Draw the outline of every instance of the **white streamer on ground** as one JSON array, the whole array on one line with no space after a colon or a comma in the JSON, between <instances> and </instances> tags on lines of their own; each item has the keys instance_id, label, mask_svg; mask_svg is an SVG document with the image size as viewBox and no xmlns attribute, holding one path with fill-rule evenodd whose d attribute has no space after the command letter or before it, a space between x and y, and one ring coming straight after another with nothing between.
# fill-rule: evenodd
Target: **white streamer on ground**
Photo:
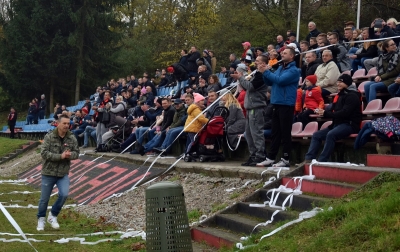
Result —
<instances>
[{"instance_id":1,"label":"white streamer on ground","mask_svg":"<svg viewBox=\"0 0 400 252\"><path fill-rule=\"evenodd\" d=\"M246 187L253 182L257 180L250 180L246 182L245 183L245 184L238 188L232 187L234 188L225 189L226 192L231 192L238 189L242 189Z\"/></svg>"},{"instance_id":2,"label":"white streamer on ground","mask_svg":"<svg viewBox=\"0 0 400 252\"><path fill-rule=\"evenodd\" d=\"M37 252L37 251L27 238L22 230L14 219L9 213L4 206L0 203L0 209L8 220L16 230L24 239L23 241L28 242L29 245Z\"/></svg>"}]
</instances>

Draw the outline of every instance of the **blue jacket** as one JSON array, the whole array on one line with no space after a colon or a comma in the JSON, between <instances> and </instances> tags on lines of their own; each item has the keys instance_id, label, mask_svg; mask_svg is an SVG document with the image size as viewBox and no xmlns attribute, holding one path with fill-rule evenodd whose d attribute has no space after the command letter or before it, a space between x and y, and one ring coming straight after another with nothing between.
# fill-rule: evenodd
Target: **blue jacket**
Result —
<instances>
[{"instance_id":1,"label":"blue jacket","mask_svg":"<svg viewBox=\"0 0 400 252\"><path fill-rule=\"evenodd\" d=\"M271 95L271 104L276 105L285 105L294 106L296 101L296 97L300 74L295 62L294 61L285 66L280 66L275 72L267 71L263 72L263 77L264 81L267 85L272 86Z\"/></svg>"}]
</instances>

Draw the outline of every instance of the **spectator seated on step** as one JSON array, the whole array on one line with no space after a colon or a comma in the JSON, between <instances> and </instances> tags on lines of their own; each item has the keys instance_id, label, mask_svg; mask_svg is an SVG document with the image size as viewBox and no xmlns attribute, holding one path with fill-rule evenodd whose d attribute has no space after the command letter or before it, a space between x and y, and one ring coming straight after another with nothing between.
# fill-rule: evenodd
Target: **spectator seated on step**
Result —
<instances>
[{"instance_id":1,"label":"spectator seated on step","mask_svg":"<svg viewBox=\"0 0 400 252\"><path fill-rule=\"evenodd\" d=\"M246 121L240 104L238 101L228 89L225 88L220 91L222 105L223 104L229 111L229 115L225 122L226 124L225 126L227 138L231 147L235 148L239 140L238 136L244 134Z\"/></svg>"},{"instance_id":2,"label":"spectator seated on step","mask_svg":"<svg viewBox=\"0 0 400 252\"><path fill-rule=\"evenodd\" d=\"M197 93L194 93L194 101L188 108L187 112L188 116L185 123L184 130L187 134L186 150L185 153L187 154L189 153L191 148L194 143L194 138L195 136L202 128L208 121L208 119L202 114L202 110L205 108L204 104L204 100L205 98L201 95Z\"/></svg>"},{"instance_id":3,"label":"spectator seated on step","mask_svg":"<svg viewBox=\"0 0 400 252\"><path fill-rule=\"evenodd\" d=\"M161 98L156 98L154 103L149 103L151 102L146 103L141 106L141 110L145 113L144 114L143 116L133 120L132 123L136 125L138 127L135 132L136 136L137 146L137 148L129 153L133 154L139 154L139 151L142 147L143 149L142 144L144 140L144 135L150 128L156 122L157 116L160 116L163 110L161 106L162 100ZM153 105L155 104L155 106L153 107L149 107Z\"/></svg>"},{"instance_id":4,"label":"spectator seated on step","mask_svg":"<svg viewBox=\"0 0 400 252\"><path fill-rule=\"evenodd\" d=\"M318 159L319 162L328 162L331 154L334 150L336 140L337 141L343 139L354 133L358 133L360 129L360 124L362 119L361 106L361 94L352 83L352 79L350 75L344 74L338 78L337 83L338 93L334 98L332 106L330 110L319 110L318 114L325 117L332 118L332 124L328 127L313 134L309 148L305 158L306 162L309 162L317 157L322 141L326 141L324 147Z\"/></svg>"},{"instance_id":5,"label":"spectator seated on step","mask_svg":"<svg viewBox=\"0 0 400 252\"><path fill-rule=\"evenodd\" d=\"M171 104L171 99L169 98L162 98L161 103L163 109L161 125L157 125L150 130L148 132L148 140L149 140L144 146L144 148L140 148L140 154L143 155L148 152L152 151L154 147L158 146L164 140L167 130L172 123L174 118L175 113L175 109Z\"/></svg>"},{"instance_id":6,"label":"spectator seated on step","mask_svg":"<svg viewBox=\"0 0 400 252\"><path fill-rule=\"evenodd\" d=\"M169 151L173 142L176 138L182 131L184 127L185 122L187 118L187 109L184 105L181 99L175 99L173 104L176 111L174 114L173 120L171 124L166 130L166 134L164 140L160 146L158 147L152 148L156 151L160 152L164 151L164 154L167 154ZM190 106L193 102L193 95L189 94L185 97L185 101L188 106Z\"/></svg>"}]
</instances>

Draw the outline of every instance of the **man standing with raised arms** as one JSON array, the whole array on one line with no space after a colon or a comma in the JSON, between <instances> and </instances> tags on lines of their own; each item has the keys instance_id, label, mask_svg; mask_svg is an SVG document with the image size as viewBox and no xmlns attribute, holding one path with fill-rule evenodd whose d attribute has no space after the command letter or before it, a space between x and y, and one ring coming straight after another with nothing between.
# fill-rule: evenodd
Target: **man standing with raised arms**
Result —
<instances>
[{"instance_id":1,"label":"man standing with raised arms","mask_svg":"<svg viewBox=\"0 0 400 252\"><path fill-rule=\"evenodd\" d=\"M261 64L257 66L258 70L262 73L264 81L267 85L272 86L271 99L271 104L273 105L272 126L272 130L271 134L272 140L267 157L264 162L257 163L257 166L262 167L274 166L277 167L286 167L290 166L289 160L291 149L291 131L298 84L300 73L294 61L295 52L292 48L287 48L281 53L283 65L281 66L274 72L268 70L272 68L267 64ZM283 156L278 163L274 164L276 156L278 153L281 141L283 145Z\"/></svg>"}]
</instances>

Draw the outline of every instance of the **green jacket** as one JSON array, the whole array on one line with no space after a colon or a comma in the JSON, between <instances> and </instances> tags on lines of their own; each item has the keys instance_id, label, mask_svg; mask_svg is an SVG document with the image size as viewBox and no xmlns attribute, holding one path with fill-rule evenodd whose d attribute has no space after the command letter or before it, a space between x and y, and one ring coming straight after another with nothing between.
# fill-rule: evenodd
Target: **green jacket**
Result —
<instances>
[{"instance_id":1,"label":"green jacket","mask_svg":"<svg viewBox=\"0 0 400 252\"><path fill-rule=\"evenodd\" d=\"M74 135L69 131L66 134L63 140L58 136L58 132L57 128L45 135L44 141L42 145L41 155L44 161L41 174L49 176L63 177L69 173L70 165L70 160L78 159L79 155L79 150L78 143ZM71 152L71 159L61 159L61 154L68 148Z\"/></svg>"},{"instance_id":2,"label":"green jacket","mask_svg":"<svg viewBox=\"0 0 400 252\"><path fill-rule=\"evenodd\" d=\"M176 110L174 115L172 124L168 127L171 128L169 129L181 126L184 126L187 116L187 108L183 106L180 110Z\"/></svg>"}]
</instances>

